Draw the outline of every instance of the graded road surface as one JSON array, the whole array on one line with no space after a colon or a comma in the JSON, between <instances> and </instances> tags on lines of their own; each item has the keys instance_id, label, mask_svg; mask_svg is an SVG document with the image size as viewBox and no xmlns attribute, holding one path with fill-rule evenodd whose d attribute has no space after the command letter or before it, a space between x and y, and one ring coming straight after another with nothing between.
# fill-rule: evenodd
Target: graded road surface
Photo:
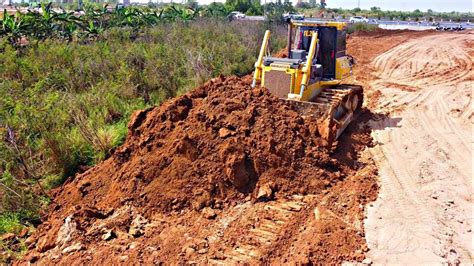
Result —
<instances>
[{"instance_id":1,"label":"graded road surface","mask_svg":"<svg viewBox=\"0 0 474 266\"><path fill-rule=\"evenodd\" d=\"M372 135L377 145L369 150L379 170L379 181L380 189L378 198L369 208L365 222L366 238L370 250L367 255L376 264L437 264L442 263L459 264L473 264L472 216L473 212L472 192L472 145L473 141L472 126L474 121L472 103L473 77L474 34L430 33L411 37L375 57L369 67L372 71L371 77L361 77L362 81L373 96L369 101L371 111L378 114L388 114L371 121ZM375 41L374 46L383 45L382 41ZM384 38L383 42L390 42L390 38Z\"/></svg>"}]
</instances>

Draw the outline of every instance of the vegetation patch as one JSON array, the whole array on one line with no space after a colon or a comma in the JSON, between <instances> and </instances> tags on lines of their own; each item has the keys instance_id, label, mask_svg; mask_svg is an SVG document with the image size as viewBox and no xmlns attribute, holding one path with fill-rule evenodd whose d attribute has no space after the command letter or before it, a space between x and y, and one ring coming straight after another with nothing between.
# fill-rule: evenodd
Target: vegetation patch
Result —
<instances>
[{"instance_id":1,"label":"vegetation patch","mask_svg":"<svg viewBox=\"0 0 474 266\"><path fill-rule=\"evenodd\" d=\"M378 25L374 24L360 23L352 23L347 26L347 33L351 33L359 31L373 31L378 29Z\"/></svg>"}]
</instances>

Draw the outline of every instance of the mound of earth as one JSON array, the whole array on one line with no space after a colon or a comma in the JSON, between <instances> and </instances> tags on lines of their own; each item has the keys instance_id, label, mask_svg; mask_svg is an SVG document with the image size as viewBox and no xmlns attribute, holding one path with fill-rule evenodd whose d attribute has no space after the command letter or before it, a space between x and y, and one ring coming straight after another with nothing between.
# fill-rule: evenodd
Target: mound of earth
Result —
<instances>
[{"instance_id":1,"label":"mound of earth","mask_svg":"<svg viewBox=\"0 0 474 266\"><path fill-rule=\"evenodd\" d=\"M160 106L136 112L129 123L126 141L108 159L71 180L55 191L54 200L44 221L27 241L29 248L25 261L47 263L125 263L130 260L143 263L172 262L241 262L245 261L276 262L296 261L305 262L341 262L347 260L363 261L366 250L362 223L365 203L375 199L377 188L374 169L369 161L360 159L360 151L372 142L369 133L353 125L335 152L328 151L318 134L315 121L301 116L290 107L263 88L250 88L249 80L236 77L219 77L182 96L169 101Z\"/></svg>"}]
</instances>

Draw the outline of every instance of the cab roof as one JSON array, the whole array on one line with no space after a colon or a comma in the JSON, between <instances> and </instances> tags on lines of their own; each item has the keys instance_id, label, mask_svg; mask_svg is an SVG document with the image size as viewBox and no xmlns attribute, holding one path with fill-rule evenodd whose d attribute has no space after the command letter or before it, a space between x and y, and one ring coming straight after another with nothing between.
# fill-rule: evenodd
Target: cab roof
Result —
<instances>
[{"instance_id":1,"label":"cab roof","mask_svg":"<svg viewBox=\"0 0 474 266\"><path fill-rule=\"evenodd\" d=\"M292 27L311 26L319 26L332 27L336 27L338 31L339 30L344 30L347 25L347 23L346 22L326 21L318 21L308 20L305 20L301 21L292 21L290 22L292 26Z\"/></svg>"}]
</instances>

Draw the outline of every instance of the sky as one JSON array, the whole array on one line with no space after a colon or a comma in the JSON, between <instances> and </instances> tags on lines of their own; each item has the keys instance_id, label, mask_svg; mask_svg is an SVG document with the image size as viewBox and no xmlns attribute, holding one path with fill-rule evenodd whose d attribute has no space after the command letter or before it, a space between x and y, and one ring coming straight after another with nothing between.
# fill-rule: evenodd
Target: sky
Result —
<instances>
[{"instance_id":1,"label":"sky","mask_svg":"<svg viewBox=\"0 0 474 266\"><path fill-rule=\"evenodd\" d=\"M474 0L401 0L326 0L327 7L332 8L340 8L351 9L360 6L360 8L365 9L375 6L379 7L383 10L395 10L412 11L416 9L423 11L430 9L434 11L445 12L455 11L466 12L473 12ZM201 4L208 4L212 2L225 2L225 0L196 0ZM151 0L154 2L183 2L183 0ZM150 0L131 0L131 2L139 2L146 3L150 1ZM268 2L275 1L277 0L261 0L263 5L264 1ZM290 0L296 5L297 0ZM19 2L22 0L11 0L14 2ZM0 3L4 1L0 0ZM122 3L122 0L118 1ZM321 0L317 0L318 3Z\"/></svg>"},{"instance_id":2,"label":"sky","mask_svg":"<svg viewBox=\"0 0 474 266\"><path fill-rule=\"evenodd\" d=\"M379 7L383 10L395 10L412 11L419 8L421 11L425 11L429 9L442 12L458 11L463 12L473 12L474 0L403 0L334 0L326 0L327 7L334 8L342 8L351 9L356 7L360 4L360 8L365 9L375 6ZM197 0L201 4L208 4L214 1L212 0ZM292 0L295 5L297 0ZM216 0L217 3L220 0ZM272 0L267 0L268 2Z\"/></svg>"},{"instance_id":3,"label":"sky","mask_svg":"<svg viewBox=\"0 0 474 266\"><path fill-rule=\"evenodd\" d=\"M423 11L430 9L436 11L440 11L447 12L452 11L473 12L474 0L450 0L446 1L440 0L400 0L396 1L392 0L391 1L383 0L326 0L328 7L339 8L337 7L347 8L351 9L357 7L360 2L360 8L365 9L375 6L379 7L383 10L395 10L412 11L416 9Z\"/></svg>"}]
</instances>

